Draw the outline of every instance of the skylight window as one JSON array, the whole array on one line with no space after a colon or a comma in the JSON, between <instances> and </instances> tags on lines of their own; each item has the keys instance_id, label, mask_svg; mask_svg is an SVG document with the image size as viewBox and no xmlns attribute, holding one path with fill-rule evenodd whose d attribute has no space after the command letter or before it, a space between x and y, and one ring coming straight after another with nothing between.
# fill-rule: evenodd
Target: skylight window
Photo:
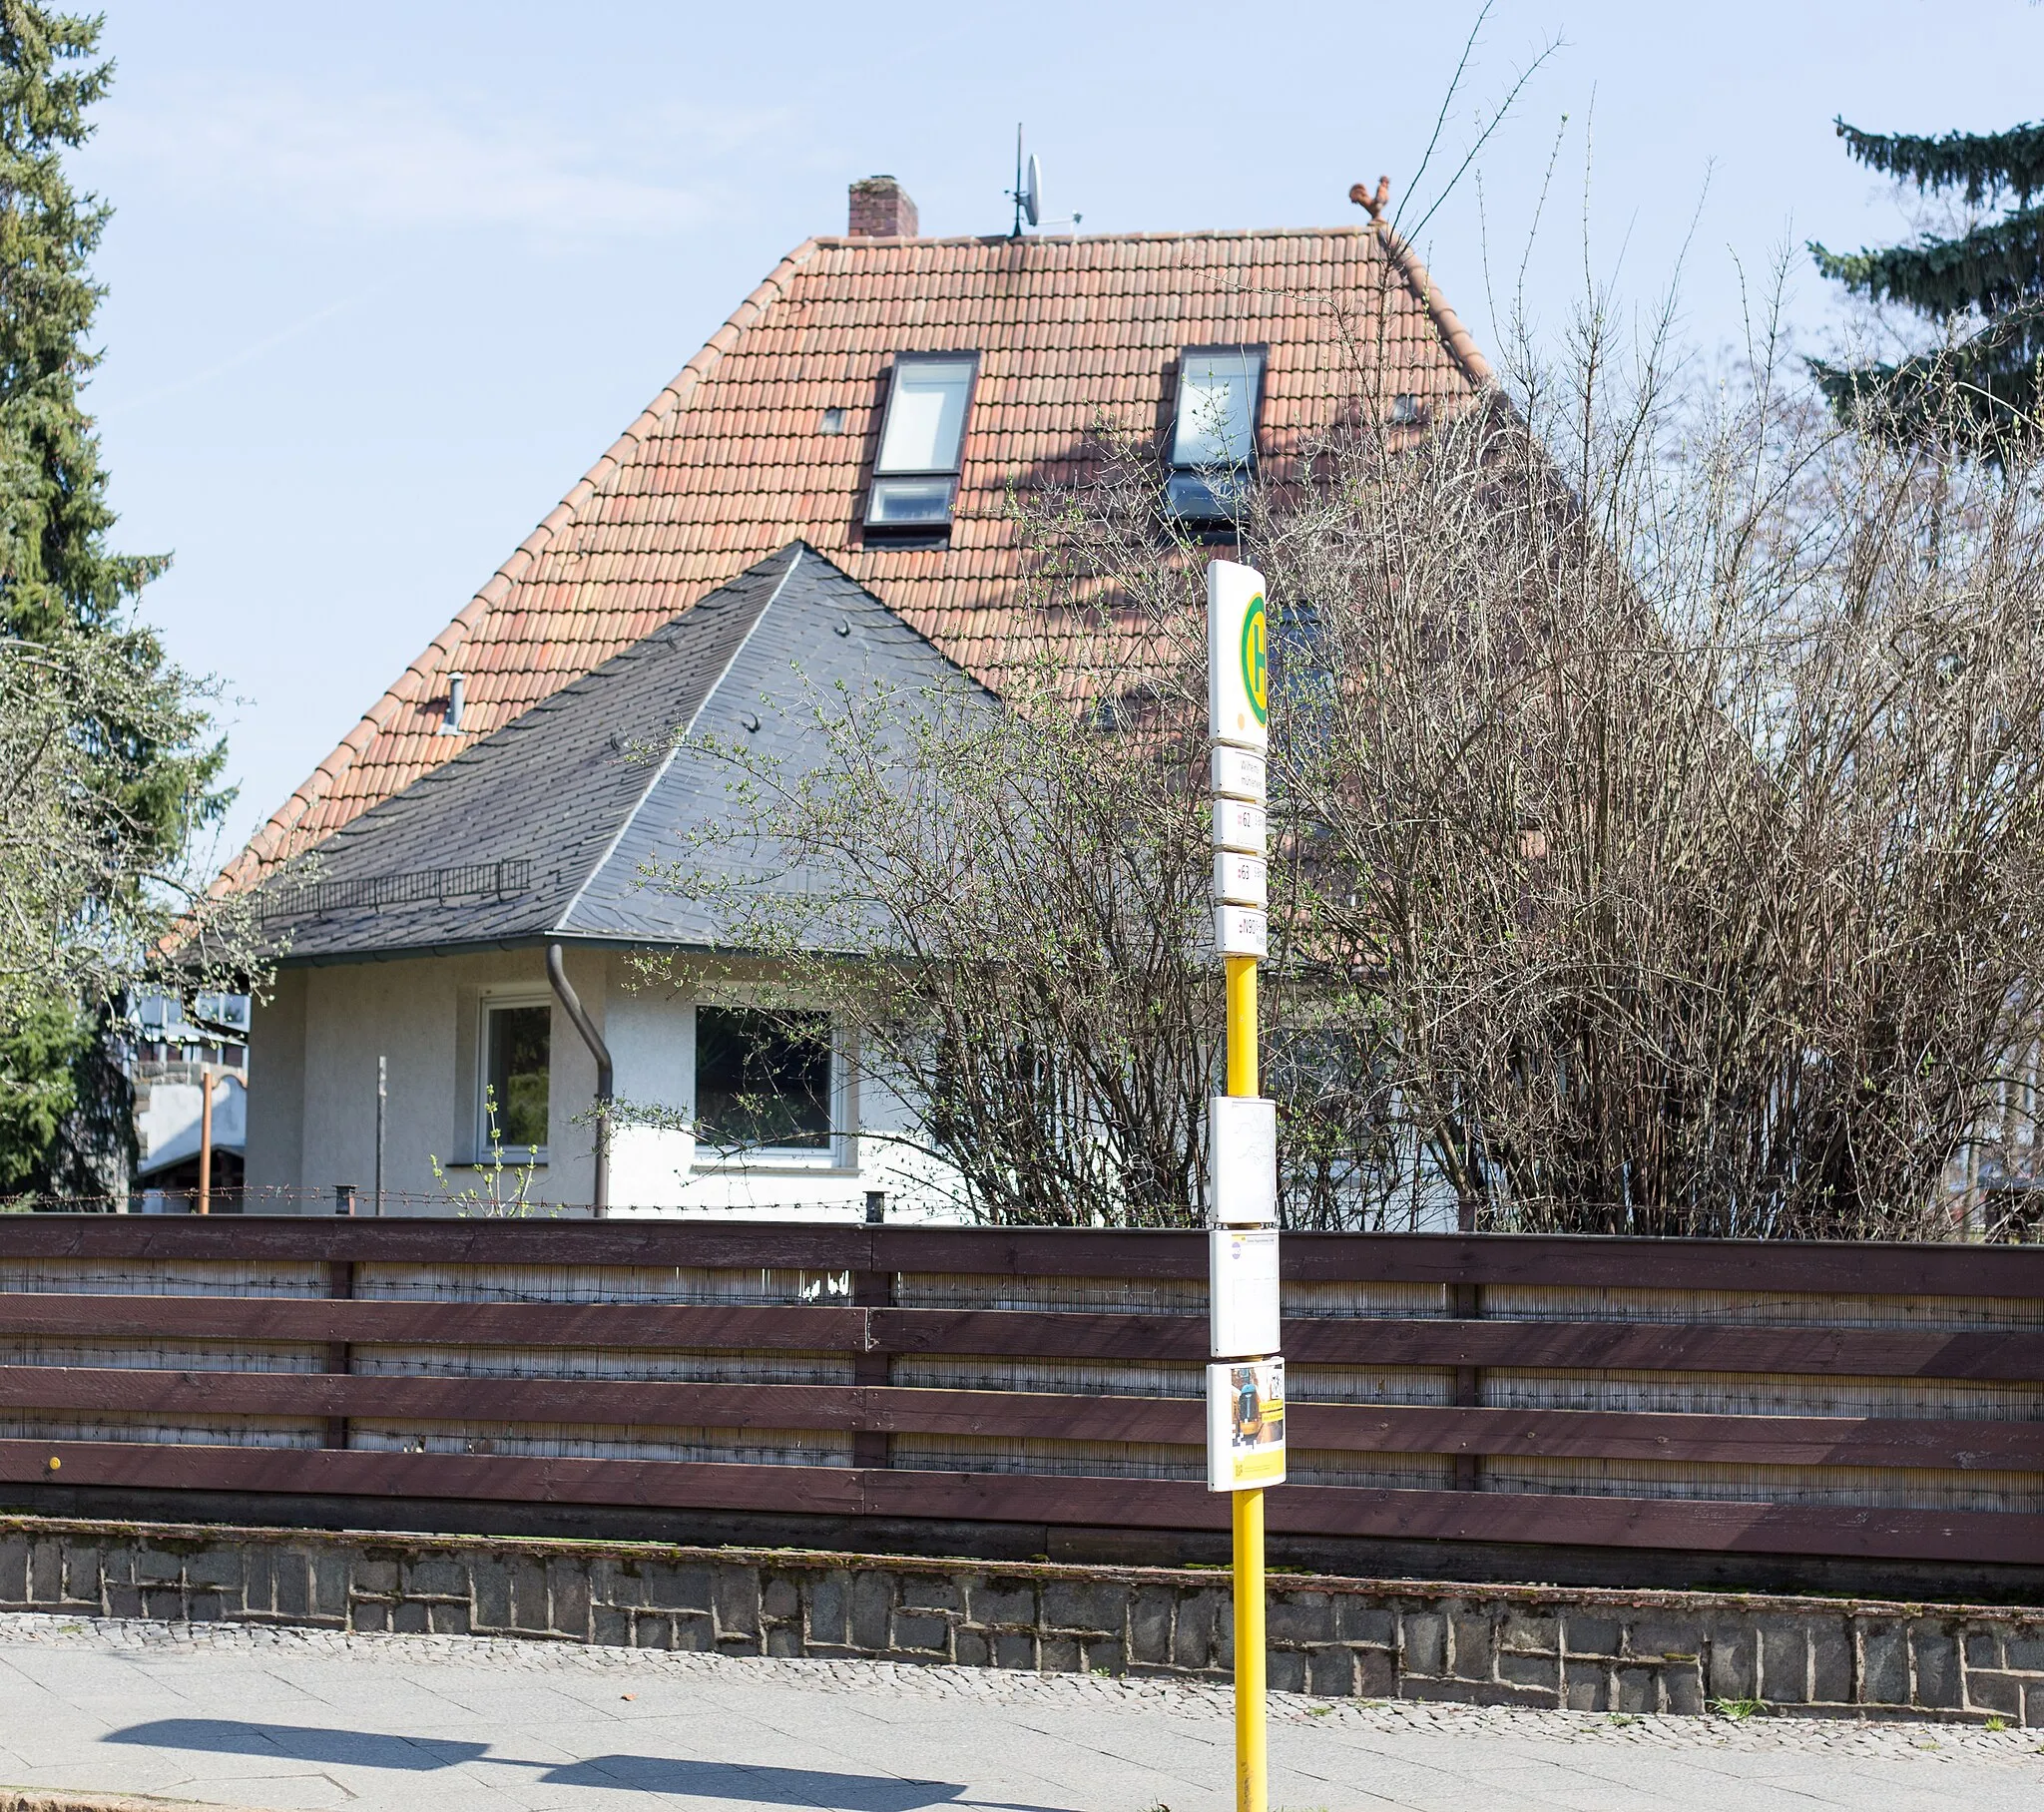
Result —
<instances>
[{"instance_id":1,"label":"skylight window","mask_svg":"<svg viewBox=\"0 0 2044 1812\"><path fill-rule=\"evenodd\" d=\"M1224 523L1234 519L1236 494L1256 463L1256 433L1267 348L1253 345L1189 347L1182 352L1166 499L1173 515L1193 523Z\"/></svg>"},{"instance_id":2,"label":"skylight window","mask_svg":"<svg viewBox=\"0 0 2044 1812\"><path fill-rule=\"evenodd\" d=\"M979 359L975 353L902 353L895 358L866 515L868 529L932 532L948 527L954 505L962 444Z\"/></svg>"}]
</instances>

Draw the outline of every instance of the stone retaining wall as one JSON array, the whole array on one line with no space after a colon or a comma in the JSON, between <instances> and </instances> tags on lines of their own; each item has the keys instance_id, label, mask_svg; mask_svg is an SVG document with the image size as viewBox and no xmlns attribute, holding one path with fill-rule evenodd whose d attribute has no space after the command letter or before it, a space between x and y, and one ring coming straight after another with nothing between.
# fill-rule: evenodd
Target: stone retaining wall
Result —
<instances>
[{"instance_id":1,"label":"stone retaining wall","mask_svg":"<svg viewBox=\"0 0 2044 1812\"><path fill-rule=\"evenodd\" d=\"M1233 1664L1229 1579L1214 1571L996 1563L795 1551L450 1536L407 1536L0 1517L0 1608L91 1615L299 1624L371 1632L444 1632L784 1656L846 1656L1024 1669L1226 1677ZM1612 1711L1702 1712L1714 1701L1754 1701L1806 1714L1917 1716L2044 1726L2044 1610L1694 1592L1465 1585L1276 1575L1270 1586L1270 1682L1280 1691Z\"/></svg>"}]
</instances>

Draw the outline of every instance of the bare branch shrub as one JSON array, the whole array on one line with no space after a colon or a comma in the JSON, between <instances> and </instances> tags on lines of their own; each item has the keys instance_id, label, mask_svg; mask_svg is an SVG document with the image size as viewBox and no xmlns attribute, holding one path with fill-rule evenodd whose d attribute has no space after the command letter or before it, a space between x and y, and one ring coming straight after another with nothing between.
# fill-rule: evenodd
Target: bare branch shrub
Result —
<instances>
[{"instance_id":1,"label":"bare branch shrub","mask_svg":"<svg viewBox=\"0 0 2044 1812\"><path fill-rule=\"evenodd\" d=\"M1188 773L1197 754L1134 686L1074 709L1063 670L1038 659L1010 672L1006 709L972 687L812 698L811 764L793 772L741 746L696 745L728 775L730 808L707 841L742 863L684 858L659 883L716 902L736 957L723 971L757 999L833 1011L866 1103L885 1099L897 1112L866 1117L862 1137L894 1144L925 1184L980 1217L1016 1224L1183 1225L1201 1190L1200 1119L1210 1090L1218 983L1195 952L1208 921L1209 831Z\"/></svg>"},{"instance_id":2,"label":"bare branch shrub","mask_svg":"<svg viewBox=\"0 0 2044 1812\"><path fill-rule=\"evenodd\" d=\"M1591 308L1559 362L1520 355L1476 404L1412 421L1382 346L1355 335L1350 399L1332 420L1234 482L1242 498L1240 554L1268 575L1274 612L1274 958L1267 968L1266 1090L1279 1098L1289 1223L1857 1238L1951 1236L1947 1172L1991 1112L2004 1141L2030 1079L2044 880L2044 520L2034 439L1988 467L1950 450L1884 447L1838 430L1763 328L1750 358L1714 381ZM734 946L782 959L789 988L840 1012L905 1106L909 1139L955 1168L976 1211L1001 1220L1134 1224L1195 1220L1220 1012L1207 938L1201 549L1163 511L1156 449L1104 423L1079 483L1020 498L1038 589L997 708L961 697L907 709L818 701L813 765L798 776L746 773L733 823L784 865L771 912L728 898Z\"/></svg>"},{"instance_id":3,"label":"bare branch shrub","mask_svg":"<svg viewBox=\"0 0 2044 1812\"><path fill-rule=\"evenodd\" d=\"M1840 434L1768 355L1703 396L1674 382L1655 349L1617 376L1608 320L1591 315L1564 370L1522 362L1512 402L1469 411L1406 447L1359 428L1318 448L1321 482L1267 510L1258 526L1275 594L1305 620L1284 742L1294 997L1373 1052L1371 1073L1409 1131L1407 1189L1444 1188L1480 1225L1649 1233L1920 1238L1950 1230L1939 1180L2034 1036L2028 1010L2044 894L2044 537L2033 451L2001 471L1947 454L1900 451Z\"/></svg>"}]
</instances>

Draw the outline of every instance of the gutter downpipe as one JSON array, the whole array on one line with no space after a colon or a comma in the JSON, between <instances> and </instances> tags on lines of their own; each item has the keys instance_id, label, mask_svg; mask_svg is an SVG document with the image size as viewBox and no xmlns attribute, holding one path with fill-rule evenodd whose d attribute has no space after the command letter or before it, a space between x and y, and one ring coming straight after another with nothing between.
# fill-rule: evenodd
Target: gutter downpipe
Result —
<instances>
[{"instance_id":1,"label":"gutter downpipe","mask_svg":"<svg viewBox=\"0 0 2044 1812\"><path fill-rule=\"evenodd\" d=\"M607 1218L609 1206L609 1150L614 1080L613 1063L606 1044L591 1021L565 973L561 943L550 942L546 952L546 969L553 990L595 1060L597 1069L596 1104L596 1144L592 1207L594 1218Z\"/></svg>"}]
</instances>

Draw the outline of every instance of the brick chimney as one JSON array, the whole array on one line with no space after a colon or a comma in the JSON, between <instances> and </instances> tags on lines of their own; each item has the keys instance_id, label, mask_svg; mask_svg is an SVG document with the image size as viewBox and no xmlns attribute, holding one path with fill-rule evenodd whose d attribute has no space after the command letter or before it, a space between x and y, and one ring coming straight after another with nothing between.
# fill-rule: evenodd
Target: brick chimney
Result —
<instances>
[{"instance_id":1,"label":"brick chimney","mask_svg":"<svg viewBox=\"0 0 2044 1812\"><path fill-rule=\"evenodd\" d=\"M848 232L850 236L915 236L918 228L917 211L912 201L892 176L876 175L850 184L849 192L849 218Z\"/></svg>"}]
</instances>

